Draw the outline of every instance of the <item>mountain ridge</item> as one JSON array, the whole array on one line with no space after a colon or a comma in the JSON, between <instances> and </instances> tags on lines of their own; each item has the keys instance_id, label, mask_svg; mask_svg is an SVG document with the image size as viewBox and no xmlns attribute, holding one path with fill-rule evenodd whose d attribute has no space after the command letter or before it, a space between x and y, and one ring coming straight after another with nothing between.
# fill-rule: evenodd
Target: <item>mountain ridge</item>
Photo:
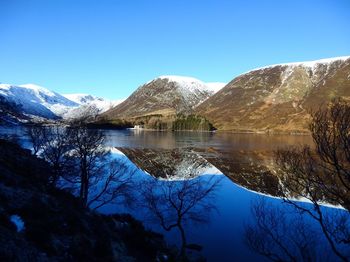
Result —
<instances>
[{"instance_id":1,"label":"mountain ridge","mask_svg":"<svg viewBox=\"0 0 350 262\"><path fill-rule=\"evenodd\" d=\"M350 98L350 57L339 57L314 61L280 64L254 69L236 77L222 89L197 107L195 112L205 117L220 130L244 132L308 132L308 122L310 118L310 111L317 110L321 105L329 102L338 97Z\"/></svg>"},{"instance_id":2,"label":"mountain ridge","mask_svg":"<svg viewBox=\"0 0 350 262\"><path fill-rule=\"evenodd\" d=\"M137 88L125 101L103 114L101 115L107 119L120 118L133 118L147 115L158 114L172 115L180 113L191 113L196 106L207 99L222 87L225 83L209 83L209 85L195 78L191 77L168 75L164 75L151 80Z\"/></svg>"},{"instance_id":3,"label":"mountain ridge","mask_svg":"<svg viewBox=\"0 0 350 262\"><path fill-rule=\"evenodd\" d=\"M0 84L0 94L2 107L1 111L3 115L1 116L3 121L8 123L49 120L70 119L78 118L84 115L96 115L109 109L119 103L121 101L111 101L87 94L71 95L63 95L38 85L32 84L15 85L7 84Z\"/></svg>"},{"instance_id":4,"label":"mountain ridge","mask_svg":"<svg viewBox=\"0 0 350 262\"><path fill-rule=\"evenodd\" d=\"M83 117L92 121L105 121L112 123L119 122L131 124L146 124L150 123L149 128L174 130L174 123L178 120L177 128L182 126L191 127L195 121L198 125L196 130L205 130L213 124L218 130L240 132L270 132L293 133L308 132L308 123L310 119L310 112L318 109L322 104L326 104L336 98L350 99L350 56L343 56L310 61L286 63L265 66L253 69L234 78L228 83L214 82L206 83L193 77L170 75L163 75L153 79L140 86L126 100L112 101L100 98L87 94L67 94L61 95L35 84L18 85L0 84L0 94L1 98L0 111L8 116L2 116L3 121L21 118L25 121L38 119L67 120ZM11 114L10 108L16 106Z\"/></svg>"}]
</instances>

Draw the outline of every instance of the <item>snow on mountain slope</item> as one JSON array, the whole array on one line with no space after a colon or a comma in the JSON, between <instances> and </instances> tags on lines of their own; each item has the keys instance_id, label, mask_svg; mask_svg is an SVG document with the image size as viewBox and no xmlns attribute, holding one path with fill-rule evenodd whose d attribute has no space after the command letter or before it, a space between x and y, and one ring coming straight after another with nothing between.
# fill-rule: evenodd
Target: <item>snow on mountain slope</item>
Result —
<instances>
[{"instance_id":1,"label":"snow on mountain slope","mask_svg":"<svg viewBox=\"0 0 350 262\"><path fill-rule=\"evenodd\" d=\"M185 101L186 101L192 105L190 106L195 106L195 105L200 103L208 98L213 92L205 83L197 79L191 77L179 76L167 75L169 76L161 76L157 78L163 80L164 80L175 84L178 90L181 94Z\"/></svg>"},{"instance_id":2,"label":"snow on mountain slope","mask_svg":"<svg viewBox=\"0 0 350 262\"><path fill-rule=\"evenodd\" d=\"M335 57L310 61L298 62L285 63L269 65L257 68L254 69L244 73L241 75L260 70L267 69L279 66L282 67L286 66L290 68L297 67L299 66L311 69L313 71L317 69L317 67L319 67L323 65L326 66L336 62L340 63L345 61L349 59L350 57L350 56L343 56L339 57Z\"/></svg>"},{"instance_id":3,"label":"snow on mountain slope","mask_svg":"<svg viewBox=\"0 0 350 262\"><path fill-rule=\"evenodd\" d=\"M171 115L179 113L191 113L196 106L204 101L214 94L224 84L207 84L195 78L191 77L168 75L162 75L148 82L141 86L122 103L107 112L102 116L109 120L121 118L137 117L151 114L156 115Z\"/></svg>"},{"instance_id":4,"label":"snow on mountain slope","mask_svg":"<svg viewBox=\"0 0 350 262\"><path fill-rule=\"evenodd\" d=\"M188 102L192 108L198 105L223 88L227 84L219 82L206 83L198 79L191 77L184 76L168 75L162 75L152 81L159 79L164 80L174 84L183 96L184 100Z\"/></svg>"},{"instance_id":5,"label":"snow on mountain slope","mask_svg":"<svg viewBox=\"0 0 350 262\"><path fill-rule=\"evenodd\" d=\"M63 119L71 119L80 117L88 115L94 117L98 114L102 113L110 109L115 106L124 101L125 100L113 100L115 101L108 100L98 97L87 94L63 94L63 96L80 105L79 106L79 107L73 109L62 115Z\"/></svg>"},{"instance_id":6,"label":"snow on mountain slope","mask_svg":"<svg viewBox=\"0 0 350 262\"><path fill-rule=\"evenodd\" d=\"M209 82L207 83L206 84L207 88L213 92L213 94L217 93L220 90L228 83L218 82Z\"/></svg>"},{"instance_id":7,"label":"snow on mountain slope","mask_svg":"<svg viewBox=\"0 0 350 262\"><path fill-rule=\"evenodd\" d=\"M81 105L90 103L96 101L103 101L107 102L107 101L101 98L87 94L63 94L64 97L68 98L68 99L77 103Z\"/></svg>"},{"instance_id":8,"label":"snow on mountain slope","mask_svg":"<svg viewBox=\"0 0 350 262\"><path fill-rule=\"evenodd\" d=\"M9 101L15 103L20 106L24 114L41 117L49 119L55 119L62 114L66 112L69 108L78 106L78 104L72 101L57 93L51 91L43 87L36 85L32 84L20 85L18 86L6 84L0 84L0 95Z\"/></svg>"},{"instance_id":9,"label":"snow on mountain slope","mask_svg":"<svg viewBox=\"0 0 350 262\"><path fill-rule=\"evenodd\" d=\"M80 105L94 104L95 105L102 111L106 111L112 107L117 105L123 101L125 101L123 99L115 100L109 100L87 94L63 94L63 96L72 101Z\"/></svg>"},{"instance_id":10,"label":"snow on mountain slope","mask_svg":"<svg viewBox=\"0 0 350 262\"><path fill-rule=\"evenodd\" d=\"M206 83L198 79L191 77L182 76L170 75L164 75L159 77L155 79L163 79L167 80L171 82L177 83L182 89L187 90L191 92L196 92L205 90L212 94L216 93L218 91L223 87L227 84L226 83L218 82L216 82Z\"/></svg>"},{"instance_id":11,"label":"snow on mountain slope","mask_svg":"<svg viewBox=\"0 0 350 262\"><path fill-rule=\"evenodd\" d=\"M17 105L20 109L22 113L32 118L59 119L57 118L70 119L84 117L93 117L111 109L122 103L125 100L120 100L112 101L86 94L69 94L61 95L45 88L34 84L18 85L0 84L0 95L6 100ZM175 110L175 112L189 112L196 106L221 89L226 84L220 83L205 83L197 79L191 77L175 76L161 76L154 79L141 87L129 97L135 97L131 103L127 103L127 107L132 107L131 114L138 114L140 110L142 114L147 111L155 111L165 109Z\"/></svg>"},{"instance_id":12,"label":"snow on mountain slope","mask_svg":"<svg viewBox=\"0 0 350 262\"><path fill-rule=\"evenodd\" d=\"M61 95L45 88L34 84L17 85L4 84L0 84L0 96L8 102L16 104L16 108L12 108L28 116L32 119L38 119L42 118L47 119L59 119L57 118L69 119L81 117L93 117L111 108L121 102L120 100L115 101L111 101L86 94L79 94Z\"/></svg>"}]
</instances>

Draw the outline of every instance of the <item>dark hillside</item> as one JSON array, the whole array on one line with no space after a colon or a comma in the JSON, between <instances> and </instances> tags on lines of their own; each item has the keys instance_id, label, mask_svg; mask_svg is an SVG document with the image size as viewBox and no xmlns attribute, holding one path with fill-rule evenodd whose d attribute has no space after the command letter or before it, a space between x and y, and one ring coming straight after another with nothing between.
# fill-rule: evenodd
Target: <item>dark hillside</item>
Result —
<instances>
[{"instance_id":1,"label":"dark hillside","mask_svg":"<svg viewBox=\"0 0 350 262\"><path fill-rule=\"evenodd\" d=\"M29 150L25 150L10 142L0 139L0 261L157 261L162 261L162 258L170 256L162 236L153 232L145 230L142 224L128 215L119 215L107 216L98 214L82 208L76 198L67 192L47 186L47 179L50 169L49 165L44 161L33 156ZM12 221L15 216L24 223L24 229Z\"/></svg>"}]
</instances>

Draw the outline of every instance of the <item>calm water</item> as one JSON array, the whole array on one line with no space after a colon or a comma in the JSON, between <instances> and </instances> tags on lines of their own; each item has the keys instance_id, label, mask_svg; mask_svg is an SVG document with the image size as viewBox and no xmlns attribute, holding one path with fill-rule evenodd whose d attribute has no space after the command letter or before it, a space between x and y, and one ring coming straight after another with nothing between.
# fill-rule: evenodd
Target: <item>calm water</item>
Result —
<instances>
[{"instance_id":1,"label":"calm water","mask_svg":"<svg viewBox=\"0 0 350 262\"><path fill-rule=\"evenodd\" d=\"M312 144L312 140L310 136L300 135L273 135L251 134L216 133L208 132L163 132L134 130L124 130L120 131L116 130L109 130L105 132L108 138L108 144L113 146L124 147L158 148L167 149L192 147L203 148L212 147L220 149L221 151L240 150L272 150L278 147L305 144Z\"/></svg>"},{"instance_id":2,"label":"calm water","mask_svg":"<svg viewBox=\"0 0 350 262\"><path fill-rule=\"evenodd\" d=\"M266 259L250 250L244 242L244 231L247 224L254 223L251 213L252 206L263 198L267 206L280 208L287 210L286 204L280 199L264 195L247 189L242 185L235 183L221 172L216 171L216 175L211 174L213 167L201 172L202 176L196 178L203 186L219 181L218 187L215 191L215 195L205 202L216 209L205 210L199 207L194 209L194 213L184 224L187 243L200 245L204 248L200 253L209 261L265 261ZM106 144L113 147L139 149L141 153L139 163L147 165L147 155L154 150L158 156L164 152L174 152L171 150L188 150L201 153L209 148L219 153L219 156L231 157L233 152L239 152L243 154L247 152L270 152L281 147L305 144L313 145L310 136L261 135L247 134L213 133L176 132L175 133L131 130L116 131L112 130L104 130L107 138ZM114 213L129 212L144 223L148 227L165 235L168 242L178 246L181 241L179 231L175 228L167 232L154 220L149 219L149 211L140 207L129 208L120 204L112 204L99 209L104 213ZM189 155L170 154L160 155L161 161L181 171L191 166L189 163L197 161L196 159L183 160ZM142 170L142 166L138 163L138 168L134 178L141 187L154 178ZM23 138L23 132L19 129L3 129L1 133L14 133ZM131 156L117 155L121 159L128 162L131 167L136 169ZM136 198L143 199L140 188L136 188L135 192ZM162 180L160 186L170 183L184 183ZM196 220L206 217L206 223L200 223ZM336 209L326 208L328 213ZM28 141L24 140L24 144L28 146ZM194 257L198 252L192 251ZM318 232L317 225L313 225ZM334 260L331 256L328 260ZM251 160L254 164L255 158Z\"/></svg>"},{"instance_id":3,"label":"calm water","mask_svg":"<svg viewBox=\"0 0 350 262\"><path fill-rule=\"evenodd\" d=\"M210 213L207 223L196 223L188 220L185 227L187 243L195 243L204 247L201 252L208 261L265 261L265 258L251 251L244 242L244 232L246 224L252 223L251 212L252 205L263 198L267 205L285 209L289 209L280 199L261 195L257 192L252 191L234 183L224 175L218 175L214 178L221 181L216 193L215 199L211 199L217 210ZM108 145L118 147L136 148L154 150L159 154L163 150L184 149L188 148L195 149L200 149L212 148L226 156L230 157L232 152L254 152L258 151L271 152L278 148L305 144L312 145L312 139L308 136L294 136L278 135L274 136L247 134L179 132L177 133L127 130L125 131L105 131L108 138ZM123 210L131 213L139 219L145 221L148 226L163 233L166 237L169 243L180 244L180 233L175 229L169 232L165 231L156 223L147 220L147 214L141 209L131 210L127 208ZM105 207L102 212L111 213L120 210L120 207ZM198 178L205 183L211 178L209 173ZM177 164L179 159L175 158L165 162ZM141 170L139 177L146 176Z\"/></svg>"}]
</instances>

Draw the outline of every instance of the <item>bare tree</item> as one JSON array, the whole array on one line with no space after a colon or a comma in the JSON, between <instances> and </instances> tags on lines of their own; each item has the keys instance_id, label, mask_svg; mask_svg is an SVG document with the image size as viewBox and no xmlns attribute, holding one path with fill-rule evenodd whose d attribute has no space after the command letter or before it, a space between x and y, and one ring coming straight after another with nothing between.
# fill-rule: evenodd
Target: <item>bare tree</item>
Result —
<instances>
[{"instance_id":1,"label":"bare tree","mask_svg":"<svg viewBox=\"0 0 350 262\"><path fill-rule=\"evenodd\" d=\"M350 210L350 158L350 104L343 100L336 100L326 108L319 110L313 114L313 120L310 126L311 132L316 145L317 156L320 158L319 165L330 180L342 190L338 190L329 186L325 189L336 196L342 204L348 205L348 210Z\"/></svg>"},{"instance_id":2,"label":"bare tree","mask_svg":"<svg viewBox=\"0 0 350 262\"><path fill-rule=\"evenodd\" d=\"M67 139L66 132L65 128L57 126L53 126L44 128L42 132L43 137L42 142L42 146L40 152L40 156L44 158L48 162L51 164L53 171L53 176L51 179L51 184L56 185L59 179L62 178L67 177L75 172L74 168L74 164L73 160L69 154L72 149L72 147Z\"/></svg>"},{"instance_id":3,"label":"bare tree","mask_svg":"<svg viewBox=\"0 0 350 262\"><path fill-rule=\"evenodd\" d=\"M67 177L69 173L73 173L74 166L72 162L72 158L70 157L69 152L72 148L67 138L66 129L62 127L56 126L32 126L27 129L27 134L32 144L33 148L34 154L39 156L46 160L51 166L53 170L52 175L49 180L52 185L56 185L60 177Z\"/></svg>"},{"instance_id":4,"label":"bare tree","mask_svg":"<svg viewBox=\"0 0 350 262\"><path fill-rule=\"evenodd\" d=\"M284 201L294 208L299 214L306 215L318 224L323 237L333 253L336 256L343 261L349 261L350 239L350 160L350 105L342 100L335 100L329 106L320 109L312 115L313 119L310 128L316 147L316 151L307 146L281 149L276 152L276 162L278 169L278 173L284 193ZM325 208L320 205L325 202L330 204L342 206L346 209L336 212L325 212ZM306 205L291 199L296 198L307 199L313 205ZM274 241L283 243L280 237L276 237ZM256 212L255 216L262 215Z\"/></svg>"},{"instance_id":5,"label":"bare tree","mask_svg":"<svg viewBox=\"0 0 350 262\"><path fill-rule=\"evenodd\" d=\"M121 198L128 203L132 202L131 186L133 188L133 175L135 171L130 168L125 162L115 160L111 160L108 156L110 152L104 145L104 136L102 132L81 127L66 128L58 126L52 126L48 127L33 127L28 132L33 145L35 153L46 160L51 166L53 170L52 175L49 180L52 185L58 185L78 192L79 197L83 206L88 208L97 209L104 205L115 201ZM75 189L78 185L78 190Z\"/></svg>"},{"instance_id":6,"label":"bare tree","mask_svg":"<svg viewBox=\"0 0 350 262\"><path fill-rule=\"evenodd\" d=\"M134 185L133 178L135 171L130 165L120 160L111 160L110 155L110 150L105 147L105 136L100 130L94 129L90 129L83 127L75 127L67 129L68 140L72 147L70 154L76 161L79 170L76 177L79 187L79 197L83 206L87 208L97 209L106 204L117 201L119 199L123 199L127 205L133 201L132 188Z\"/></svg>"},{"instance_id":7,"label":"bare tree","mask_svg":"<svg viewBox=\"0 0 350 262\"><path fill-rule=\"evenodd\" d=\"M168 181L153 179L149 182L142 185L143 205L147 208L153 219L159 223L164 230L169 231L175 228L179 230L181 237L181 251L179 255L179 260L186 260L186 249L195 245L188 245L185 233L184 224L188 221L202 223L206 222L209 214L215 207L212 201L215 196L215 192L221 180L213 176L207 180L204 181L197 177L197 178L180 181Z\"/></svg>"},{"instance_id":8,"label":"bare tree","mask_svg":"<svg viewBox=\"0 0 350 262\"><path fill-rule=\"evenodd\" d=\"M131 206L135 203L135 198L133 192L135 185L133 178L137 170L129 165L128 165L126 161L118 160L113 160L104 165L104 175L95 176L91 179L89 187L91 192L88 198L87 207L95 210L107 204L113 203L117 203L122 201L124 205Z\"/></svg>"},{"instance_id":9,"label":"bare tree","mask_svg":"<svg viewBox=\"0 0 350 262\"><path fill-rule=\"evenodd\" d=\"M90 185L93 178L102 174L103 174L103 167L108 151L103 145L105 140L103 133L97 130L90 130L86 128L82 127L74 127L67 130L69 141L73 148L71 155L76 158L79 168L79 185L80 183L79 197L84 207L87 207L89 192Z\"/></svg>"},{"instance_id":10,"label":"bare tree","mask_svg":"<svg viewBox=\"0 0 350 262\"><path fill-rule=\"evenodd\" d=\"M34 155L38 155L37 154L42 147L44 142L45 137L44 132L45 132L45 128L41 126L35 125L33 125L26 128L26 134L28 137L32 145Z\"/></svg>"}]
</instances>

